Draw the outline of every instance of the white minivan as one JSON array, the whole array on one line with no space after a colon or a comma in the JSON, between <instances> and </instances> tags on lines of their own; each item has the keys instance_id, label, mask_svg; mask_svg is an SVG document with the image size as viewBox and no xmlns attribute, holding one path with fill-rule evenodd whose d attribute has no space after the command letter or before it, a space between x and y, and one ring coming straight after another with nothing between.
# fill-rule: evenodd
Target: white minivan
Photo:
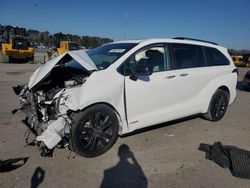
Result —
<instances>
[{"instance_id":1,"label":"white minivan","mask_svg":"<svg viewBox=\"0 0 250 188\"><path fill-rule=\"evenodd\" d=\"M81 50L68 52L53 59L43 65L34 72L27 85L12 87L21 100L21 109L27 114L26 123L37 135L36 140L43 154L48 154L58 145L69 148L78 154L87 157L94 157L102 154L109 150L116 141L118 136L141 128L188 116L198 114L211 121L219 121L224 115L228 105L232 104L236 97L237 70L226 49L214 43L190 38L177 38L173 39L153 39L118 41L100 46L86 53Z\"/></svg>"}]
</instances>

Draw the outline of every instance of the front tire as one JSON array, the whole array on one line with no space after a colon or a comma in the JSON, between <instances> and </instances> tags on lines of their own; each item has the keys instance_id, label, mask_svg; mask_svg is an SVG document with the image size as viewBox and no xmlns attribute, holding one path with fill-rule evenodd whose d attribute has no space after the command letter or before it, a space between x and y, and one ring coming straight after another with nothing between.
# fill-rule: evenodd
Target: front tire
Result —
<instances>
[{"instance_id":1,"label":"front tire","mask_svg":"<svg viewBox=\"0 0 250 188\"><path fill-rule=\"evenodd\" d=\"M86 110L75 113L72 118L71 137L71 144L75 152L80 155L86 157L95 157L100 155L106 152L113 146L116 141L118 137L119 125L117 116L113 109L106 105L102 104L98 104L88 108Z\"/></svg>"},{"instance_id":2,"label":"front tire","mask_svg":"<svg viewBox=\"0 0 250 188\"><path fill-rule=\"evenodd\" d=\"M206 120L213 121L218 121L222 119L226 112L229 101L229 93L226 91L221 89L217 89L212 98L209 105L208 111L205 115L204 113L203 116Z\"/></svg>"}]
</instances>

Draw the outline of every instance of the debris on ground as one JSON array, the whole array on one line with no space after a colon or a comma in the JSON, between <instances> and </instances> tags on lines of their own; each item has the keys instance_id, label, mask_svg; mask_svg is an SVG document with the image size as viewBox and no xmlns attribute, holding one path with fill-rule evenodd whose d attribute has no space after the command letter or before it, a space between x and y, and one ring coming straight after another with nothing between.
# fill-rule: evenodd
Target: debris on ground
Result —
<instances>
[{"instance_id":1,"label":"debris on ground","mask_svg":"<svg viewBox=\"0 0 250 188\"><path fill-rule=\"evenodd\" d=\"M164 136L172 137L176 135L173 134L164 134Z\"/></svg>"},{"instance_id":2,"label":"debris on ground","mask_svg":"<svg viewBox=\"0 0 250 188\"><path fill-rule=\"evenodd\" d=\"M16 169L22 166L26 163L29 158L30 157L25 157L23 158L8 159L6 160L0 160L0 172L8 172Z\"/></svg>"},{"instance_id":3,"label":"debris on ground","mask_svg":"<svg viewBox=\"0 0 250 188\"><path fill-rule=\"evenodd\" d=\"M35 188L39 187L39 186L44 180L45 174L45 170L40 167L37 167L33 175L32 174L31 184L31 188Z\"/></svg>"},{"instance_id":4,"label":"debris on ground","mask_svg":"<svg viewBox=\"0 0 250 188\"><path fill-rule=\"evenodd\" d=\"M250 151L238 148L235 146L223 146L220 142L216 142L212 145L201 143L198 150L206 152L206 158L213 161L217 164L223 168L229 168L233 176L243 178L250 179Z\"/></svg>"}]
</instances>

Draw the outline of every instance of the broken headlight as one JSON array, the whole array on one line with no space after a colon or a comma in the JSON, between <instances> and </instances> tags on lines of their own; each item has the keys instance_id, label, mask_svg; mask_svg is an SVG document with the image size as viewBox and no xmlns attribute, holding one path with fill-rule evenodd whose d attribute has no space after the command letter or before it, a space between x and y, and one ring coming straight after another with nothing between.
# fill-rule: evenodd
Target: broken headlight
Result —
<instances>
[{"instance_id":1,"label":"broken headlight","mask_svg":"<svg viewBox=\"0 0 250 188\"><path fill-rule=\"evenodd\" d=\"M56 102L56 113L59 115L67 114L68 108L65 104L65 98L67 97L61 94L58 98Z\"/></svg>"}]
</instances>

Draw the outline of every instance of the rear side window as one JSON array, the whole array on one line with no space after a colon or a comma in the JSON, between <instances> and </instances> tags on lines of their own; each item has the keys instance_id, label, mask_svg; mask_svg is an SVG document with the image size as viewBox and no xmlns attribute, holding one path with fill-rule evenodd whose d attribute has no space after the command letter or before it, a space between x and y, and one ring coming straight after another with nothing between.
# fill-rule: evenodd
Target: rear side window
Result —
<instances>
[{"instance_id":1,"label":"rear side window","mask_svg":"<svg viewBox=\"0 0 250 188\"><path fill-rule=\"evenodd\" d=\"M229 60L218 50L214 48L206 47L204 47L206 57L207 65L208 66L213 66L228 65L230 64Z\"/></svg>"},{"instance_id":2,"label":"rear side window","mask_svg":"<svg viewBox=\"0 0 250 188\"><path fill-rule=\"evenodd\" d=\"M172 69L179 69L192 68L201 67L205 66L205 61L203 51L201 46L185 44L172 44L172 51L174 62L172 65Z\"/></svg>"}]
</instances>

